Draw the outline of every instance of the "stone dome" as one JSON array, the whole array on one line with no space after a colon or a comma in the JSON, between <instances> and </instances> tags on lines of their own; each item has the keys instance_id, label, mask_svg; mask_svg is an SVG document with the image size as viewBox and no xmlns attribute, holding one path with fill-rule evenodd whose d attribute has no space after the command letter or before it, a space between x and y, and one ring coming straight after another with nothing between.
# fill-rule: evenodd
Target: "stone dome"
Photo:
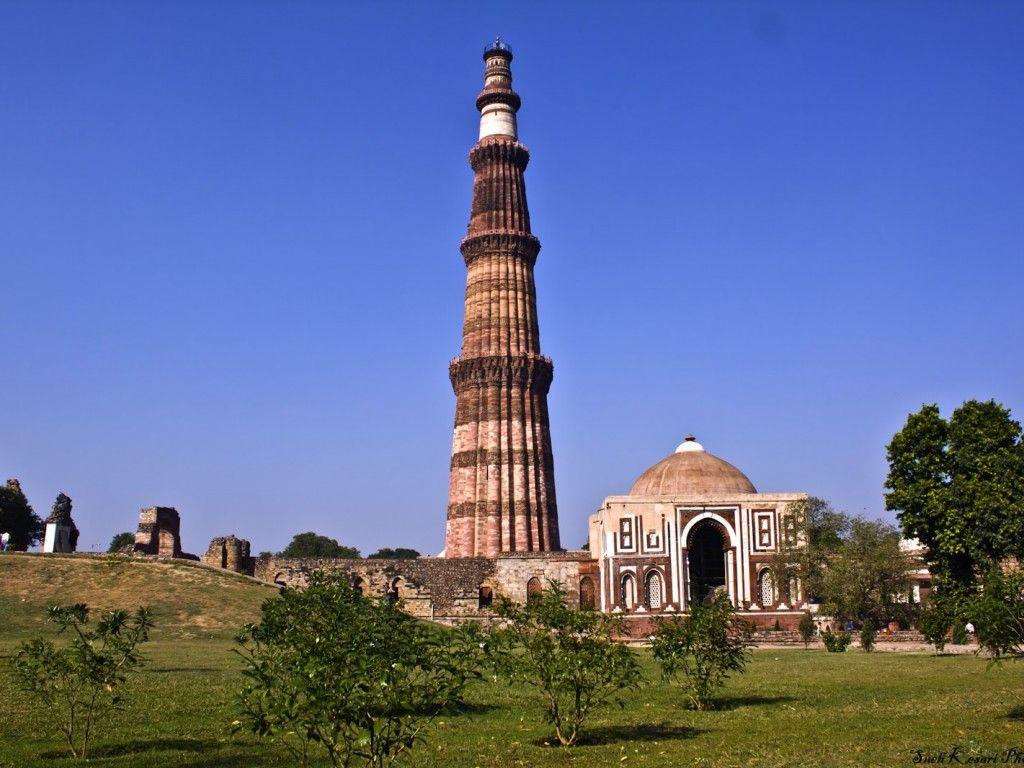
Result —
<instances>
[{"instance_id":1,"label":"stone dome","mask_svg":"<svg viewBox=\"0 0 1024 768\"><path fill-rule=\"evenodd\" d=\"M686 496L746 494L758 493L756 488L742 472L730 463L709 453L690 435L676 448L675 452L646 470L634 483L628 495L633 496Z\"/></svg>"}]
</instances>

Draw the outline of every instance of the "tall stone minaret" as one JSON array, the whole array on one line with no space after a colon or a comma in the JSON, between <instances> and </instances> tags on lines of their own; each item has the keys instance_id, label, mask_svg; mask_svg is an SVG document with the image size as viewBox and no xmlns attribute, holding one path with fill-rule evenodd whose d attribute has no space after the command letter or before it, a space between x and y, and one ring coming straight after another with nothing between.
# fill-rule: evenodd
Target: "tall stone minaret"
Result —
<instances>
[{"instance_id":1,"label":"tall stone minaret","mask_svg":"<svg viewBox=\"0 0 1024 768\"><path fill-rule=\"evenodd\" d=\"M456 396L456 405L445 551L446 557L492 557L505 552L534 552L560 549L547 397L553 374L551 359L541 356L533 270L541 244L531 233L523 175L529 159L528 150L517 141L516 115L521 101L511 86L512 50L498 39L484 50L484 86L475 103L481 114L479 140L468 156L475 175L470 222L460 249L468 270L461 354L450 365L449 374Z\"/></svg>"}]
</instances>

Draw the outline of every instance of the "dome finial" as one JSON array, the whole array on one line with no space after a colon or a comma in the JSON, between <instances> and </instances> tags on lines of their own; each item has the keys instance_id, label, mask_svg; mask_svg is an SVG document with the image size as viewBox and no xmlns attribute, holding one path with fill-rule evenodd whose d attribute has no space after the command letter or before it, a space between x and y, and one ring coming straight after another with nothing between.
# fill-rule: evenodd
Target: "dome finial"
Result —
<instances>
[{"instance_id":1,"label":"dome finial","mask_svg":"<svg viewBox=\"0 0 1024 768\"><path fill-rule=\"evenodd\" d=\"M696 442L696 437L692 434L687 434L682 443L675 450L676 453L692 452L705 452L704 448L700 443Z\"/></svg>"}]
</instances>

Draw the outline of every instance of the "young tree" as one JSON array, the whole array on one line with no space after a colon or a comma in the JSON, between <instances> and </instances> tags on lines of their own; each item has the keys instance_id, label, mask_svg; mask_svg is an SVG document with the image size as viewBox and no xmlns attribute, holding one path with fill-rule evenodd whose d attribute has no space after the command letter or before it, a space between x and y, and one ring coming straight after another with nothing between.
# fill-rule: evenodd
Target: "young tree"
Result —
<instances>
[{"instance_id":1,"label":"young tree","mask_svg":"<svg viewBox=\"0 0 1024 768\"><path fill-rule=\"evenodd\" d=\"M859 634L861 647L865 652L871 652L874 650L877 631L873 622L868 618L863 624Z\"/></svg>"},{"instance_id":2,"label":"young tree","mask_svg":"<svg viewBox=\"0 0 1024 768\"><path fill-rule=\"evenodd\" d=\"M642 675L635 653L615 637L627 633L623 619L599 612L590 607L578 608L568 605L566 591L560 583L553 581L542 591L532 597L525 606L500 597L494 611L507 624L492 634L497 649L496 664L499 671L512 680L525 682L539 690L544 697L546 718L553 724L558 742L564 746L575 745L581 734L583 724L594 709L617 698L623 691L637 687Z\"/></svg>"},{"instance_id":3,"label":"young tree","mask_svg":"<svg viewBox=\"0 0 1024 768\"><path fill-rule=\"evenodd\" d=\"M899 596L908 593L910 562L900 548L900 533L893 525L880 521L870 521L859 517L850 519L848 532L827 559L827 566L822 573L820 587L823 611L841 620L870 621L876 626L884 625L895 615L903 610L899 603Z\"/></svg>"},{"instance_id":4,"label":"young tree","mask_svg":"<svg viewBox=\"0 0 1024 768\"><path fill-rule=\"evenodd\" d=\"M773 558L772 571L776 576L780 585L787 585L799 579L808 597L818 600L822 592L824 577L829 559L842 543L849 532L851 520L847 515L834 509L827 500L814 497L791 503L787 508L783 520L783 531L779 539L777 551Z\"/></svg>"},{"instance_id":5,"label":"young tree","mask_svg":"<svg viewBox=\"0 0 1024 768\"><path fill-rule=\"evenodd\" d=\"M16 677L23 689L32 693L43 703L54 727L64 736L72 756L86 759L90 740L98 720L112 709L122 706L124 698L121 692L129 674L144 662L136 648L146 641L153 624L151 610L140 607L133 616L123 610L107 612L92 631L88 629L89 609L84 603L68 607L51 607L48 619L58 626L58 635L69 632L71 641L60 648L51 641L38 638L21 645L13 662Z\"/></svg>"},{"instance_id":6,"label":"young tree","mask_svg":"<svg viewBox=\"0 0 1024 768\"><path fill-rule=\"evenodd\" d=\"M1011 569L993 568L986 576L983 588L968 606L970 621L974 624L979 643L989 651L997 662L1008 660L1024 661L1024 571L1019 568Z\"/></svg>"},{"instance_id":7,"label":"young tree","mask_svg":"<svg viewBox=\"0 0 1024 768\"><path fill-rule=\"evenodd\" d=\"M928 549L927 557L940 600L957 601L972 592L980 576L1009 557L1024 558L1024 441L1020 424L1012 419L1009 410L996 402L969 400L954 411L948 420L942 419L937 405L927 405L912 415L888 445L887 509L895 510L906 535L917 538Z\"/></svg>"},{"instance_id":8,"label":"young tree","mask_svg":"<svg viewBox=\"0 0 1024 768\"><path fill-rule=\"evenodd\" d=\"M723 686L730 673L742 673L750 656L749 648L753 629L748 623L738 619L735 609L726 594L718 592L710 601L694 605L689 615L659 620L652 644L652 652L667 679L681 679L691 706L701 711L712 707L714 693Z\"/></svg>"},{"instance_id":9,"label":"young tree","mask_svg":"<svg viewBox=\"0 0 1024 768\"><path fill-rule=\"evenodd\" d=\"M945 646L952 623L947 607L937 602L923 609L918 617L916 624L917 629L921 632L927 642L933 645L937 653L941 653Z\"/></svg>"},{"instance_id":10,"label":"young tree","mask_svg":"<svg viewBox=\"0 0 1024 768\"><path fill-rule=\"evenodd\" d=\"M329 558L358 559L360 554L358 549L342 545L335 539L311 532L297 533L286 548L279 555L286 558Z\"/></svg>"},{"instance_id":11,"label":"young tree","mask_svg":"<svg viewBox=\"0 0 1024 768\"><path fill-rule=\"evenodd\" d=\"M317 573L305 590L286 588L263 604L260 624L246 626L238 639L245 683L240 695L242 715L236 726L282 743L303 767L315 752L322 749L333 766L369 765L378 768L391 765L421 741L423 728L444 709L460 702L466 685L476 677L484 649L479 632L469 625L455 631L418 621L383 599L370 602L340 574Z\"/></svg>"},{"instance_id":12,"label":"young tree","mask_svg":"<svg viewBox=\"0 0 1024 768\"><path fill-rule=\"evenodd\" d=\"M43 521L35 514L16 479L9 479L5 486L0 487L0 533L9 533L11 537L10 548L16 550L26 550L41 539L43 532Z\"/></svg>"},{"instance_id":13,"label":"young tree","mask_svg":"<svg viewBox=\"0 0 1024 768\"><path fill-rule=\"evenodd\" d=\"M417 550L409 548L397 547L399 548L382 548L368 556L369 559L418 559L421 555Z\"/></svg>"},{"instance_id":14,"label":"young tree","mask_svg":"<svg viewBox=\"0 0 1024 768\"><path fill-rule=\"evenodd\" d=\"M122 532L114 535L108 548L108 553L116 553L120 552L126 548L134 546L135 535L130 532Z\"/></svg>"},{"instance_id":15,"label":"young tree","mask_svg":"<svg viewBox=\"0 0 1024 768\"><path fill-rule=\"evenodd\" d=\"M811 613L809 611L805 611L802 616L798 626L798 630L806 650L815 634L815 623Z\"/></svg>"}]
</instances>

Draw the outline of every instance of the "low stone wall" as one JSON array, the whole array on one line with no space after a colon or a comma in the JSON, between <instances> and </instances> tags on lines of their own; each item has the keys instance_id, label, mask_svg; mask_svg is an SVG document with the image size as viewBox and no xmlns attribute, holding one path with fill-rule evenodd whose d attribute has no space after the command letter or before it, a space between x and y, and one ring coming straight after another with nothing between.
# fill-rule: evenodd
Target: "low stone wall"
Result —
<instances>
[{"instance_id":1,"label":"low stone wall","mask_svg":"<svg viewBox=\"0 0 1024 768\"><path fill-rule=\"evenodd\" d=\"M402 600L406 610L417 617L445 623L468 620L487 621L494 617L487 609L492 598L503 595L517 602L525 602L531 579L543 587L550 580L560 581L567 589L571 603L578 604L578 589L581 563L590 562L588 553L553 553L509 555L495 558L347 559L294 559L265 556L255 560L254 577L284 586L304 586L315 571L343 572L366 594L372 596L392 595Z\"/></svg>"}]
</instances>

